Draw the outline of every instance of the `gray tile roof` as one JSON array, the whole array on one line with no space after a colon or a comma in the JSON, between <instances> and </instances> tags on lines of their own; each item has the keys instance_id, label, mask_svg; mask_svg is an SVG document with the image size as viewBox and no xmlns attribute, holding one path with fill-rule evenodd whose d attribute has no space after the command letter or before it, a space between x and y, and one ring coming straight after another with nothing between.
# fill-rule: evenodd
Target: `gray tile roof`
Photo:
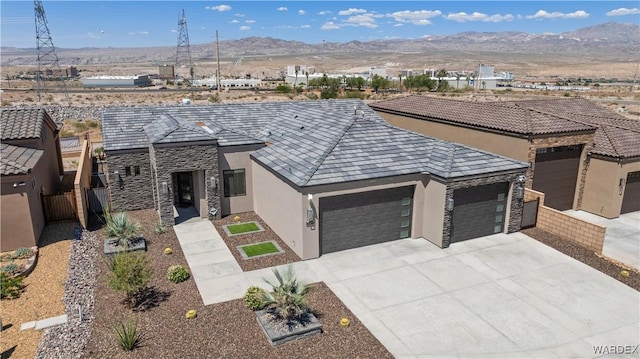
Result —
<instances>
[{"instance_id":1,"label":"gray tile roof","mask_svg":"<svg viewBox=\"0 0 640 359\"><path fill-rule=\"evenodd\" d=\"M12 175L27 174L31 171L42 156L45 151L23 147L15 146L4 143L0 145L0 174L5 175Z\"/></svg>"},{"instance_id":2,"label":"gray tile roof","mask_svg":"<svg viewBox=\"0 0 640 359\"><path fill-rule=\"evenodd\" d=\"M149 142L176 142L217 139L219 146L256 143L267 143L265 147L253 152L252 157L298 186L308 186L419 173L426 173L446 178L462 177L502 171L518 171L527 168L526 164L472 148L435 139L392 126L359 100L325 100L244 104L218 104L204 107L186 106L167 108L134 108L105 110L103 114L103 137L105 150L121 150L147 147Z\"/></svg>"},{"instance_id":3,"label":"gray tile roof","mask_svg":"<svg viewBox=\"0 0 640 359\"><path fill-rule=\"evenodd\" d=\"M13 108L7 109L0 109L0 125L1 140L31 139L36 138L40 138L45 120L52 121L44 109L40 108L31 108L17 109Z\"/></svg>"},{"instance_id":4,"label":"gray tile roof","mask_svg":"<svg viewBox=\"0 0 640 359\"><path fill-rule=\"evenodd\" d=\"M433 119L449 123L494 130L523 135L537 135L583 131L595 131L594 126L566 118L562 118L537 111L533 109L514 106L495 106L496 102L473 102L425 96L412 95L373 103L369 105L376 110L418 118Z\"/></svg>"}]
</instances>

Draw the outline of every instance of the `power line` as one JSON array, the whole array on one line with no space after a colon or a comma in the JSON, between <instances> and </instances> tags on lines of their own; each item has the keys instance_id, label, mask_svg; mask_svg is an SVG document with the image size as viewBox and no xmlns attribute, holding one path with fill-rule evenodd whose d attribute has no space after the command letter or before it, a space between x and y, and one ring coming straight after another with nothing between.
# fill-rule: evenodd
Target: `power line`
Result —
<instances>
[{"instance_id":1,"label":"power line","mask_svg":"<svg viewBox=\"0 0 640 359\"><path fill-rule=\"evenodd\" d=\"M176 62L176 70L180 67L181 63L185 62L189 69L191 80L191 86L193 86L194 78L194 71L190 48L187 24L185 16L184 9L183 9L180 17L178 23L179 28L177 41Z\"/></svg>"},{"instance_id":2,"label":"power line","mask_svg":"<svg viewBox=\"0 0 640 359\"><path fill-rule=\"evenodd\" d=\"M65 99L69 98L67 89L62 72L49 30L42 1L35 0L34 3L37 53L36 66L37 64L36 75L36 89L38 101L40 101L41 96L44 86L43 74L46 78L57 77L60 90L65 94Z\"/></svg>"}]
</instances>

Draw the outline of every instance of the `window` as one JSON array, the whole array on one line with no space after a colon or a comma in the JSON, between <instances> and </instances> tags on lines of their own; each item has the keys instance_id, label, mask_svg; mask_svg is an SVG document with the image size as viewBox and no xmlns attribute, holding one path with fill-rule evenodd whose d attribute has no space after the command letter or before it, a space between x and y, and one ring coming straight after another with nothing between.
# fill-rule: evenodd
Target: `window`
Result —
<instances>
[{"instance_id":1,"label":"window","mask_svg":"<svg viewBox=\"0 0 640 359\"><path fill-rule=\"evenodd\" d=\"M134 166L134 174L135 176L139 176L140 174L140 166Z\"/></svg>"},{"instance_id":2,"label":"window","mask_svg":"<svg viewBox=\"0 0 640 359\"><path fill-rule=\"evenodd\" d=\"M125 169L125 176L131 176L131 168L130 166L126 166Z\"/></svg>"},{"instance_id":3,"label":"window","mask_svg":"<svg viewBox=\"0 0 640 359\"><path fill-rule=\"evenodd\" d=\"M236 169L232 170L223 170L224 192L224 196L227 197L242 196L246 194L245 169Z\"/></svg>"}]
</instances>

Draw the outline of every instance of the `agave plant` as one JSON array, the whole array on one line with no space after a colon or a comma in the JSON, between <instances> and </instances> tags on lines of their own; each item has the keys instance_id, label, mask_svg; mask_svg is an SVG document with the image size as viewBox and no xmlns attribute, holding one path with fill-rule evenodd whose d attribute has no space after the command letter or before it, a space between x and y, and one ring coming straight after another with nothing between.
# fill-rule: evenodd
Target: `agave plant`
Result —
<instances>
[{"instance_id":1,"label":"agave plant","mask_svg":"<svg viewBox=\"0 0 640 359\"><path fill-rule=\"evenodd\" d=\"M127 246L130 242L132 240L140 236L141 228L140 224L130 219L126 212L122 212L111 215L113 214L106 212L105 216L106 222L106 233L107 237L117 237L119 245Z\"/></svg>"},{"instance_id":2,"label":"agave plant","mask_svg":"<svg viewBox=\"0 0 640 359\"><path fill-rule=\"evenodd\" d=\"M306 300L306 296L311 288L307 285L299 282L295 277L293 271L292 266L288 265L283 275L276 268L272 269L277 281L278 282L274 282L264 279L272 288L272 293L264 292L264 302L265 306L272 306L276 314L282 318L288 321L301 317L308 313L309 309Z\"/></svg>"}]
</instances>

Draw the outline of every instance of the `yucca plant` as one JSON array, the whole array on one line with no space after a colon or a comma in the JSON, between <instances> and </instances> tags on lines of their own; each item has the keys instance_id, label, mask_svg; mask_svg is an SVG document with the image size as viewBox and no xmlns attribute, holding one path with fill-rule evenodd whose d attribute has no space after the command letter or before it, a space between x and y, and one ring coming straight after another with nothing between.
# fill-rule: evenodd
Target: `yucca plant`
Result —
<instances>
[{"instance_id":1,"label":"yucca plant","mask_svg":"<svg viewBox=\"0 0 640 359\"><path fill-rule=\"evenodd\" d=\"M299 282L294 275L292 266L288 265L284 273L280 273L277 268L272 269L277 281L278 282L274 282L264 279L272 288L272 293L264 292L264 305L273 307L274 312L280 317L288 321L299 318L307 314L309 310L306 300L306 296L311 288L307 285Z\"/></svg>"},{"instance_id":2,"label":"yucca plant","mask_svg":"<svg viewBox=\"0 0 640 359\"><path fill-rule=\"evenodd\" d=\"M111 214L107 211L105 212L106 228L106 233L107 237L115 237L118 239L118 243L123 246L128 246L131 240L139 237L141 232L141 224L130 219L126 212L122 212Z\"/></svg>"},{"instance_id":3,"label":"yucca plant","mask_svg":"<svg viewBox=\"0 0 640 359\"><path fill-rule=\"evenodd\" d=\"M139 343L141 338L139 333L137 330L138 320L130 316L126 321L120 321L115 325L113 329L118 343L121 348L126 351L130 351L134 349Z\"/></svg>"}]
</instances>

